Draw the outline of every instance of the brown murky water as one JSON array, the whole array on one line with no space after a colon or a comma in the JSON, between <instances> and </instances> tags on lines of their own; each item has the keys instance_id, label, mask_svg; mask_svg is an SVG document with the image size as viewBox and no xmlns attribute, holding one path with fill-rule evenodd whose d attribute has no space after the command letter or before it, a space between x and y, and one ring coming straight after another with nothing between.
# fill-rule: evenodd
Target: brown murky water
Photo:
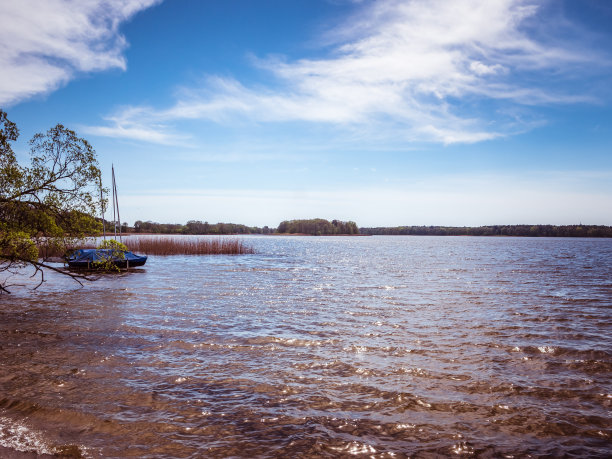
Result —
<instances>
[{"instance_id":1,"label":"brown murky water","mask_svg":"<svg viewBox=\"0 0 612 459\"><path fill-rule=\"evenodd\" d=\"M503 238L386 237L334 238L248 237L258 254L242 256L151 257L144 269L119 276L108 276L82 288L55 275L41 290L14 288L15 294L0 296L0 448L0 455L64 453L89 457L385 457L473 455L488 457L570 456L603 457L611 455L612 353L612 240Z\"/></svg>"}]
</instances>

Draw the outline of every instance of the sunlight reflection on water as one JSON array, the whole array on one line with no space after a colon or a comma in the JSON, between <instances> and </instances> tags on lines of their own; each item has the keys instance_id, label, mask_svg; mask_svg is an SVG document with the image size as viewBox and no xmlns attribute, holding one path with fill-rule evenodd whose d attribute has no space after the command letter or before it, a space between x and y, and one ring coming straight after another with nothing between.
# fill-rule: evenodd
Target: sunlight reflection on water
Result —
<instances>
[{"instance_id":1,"label":"sunlight reflection on water","mask_svg":"<svg viewBox=\"0 0 612 459\"><path fill-rule=\"evenodd\" d=\"M611 240L416 237L246 237L258 253L244 256L187 256L151 257L144 268L120 275L108 275L82 287L49 272L49 282L36 291L18 287L12 296L0 295L0 421L28 427L24 448L47 452L60 445L74 444L91 457L179 457L276 456L405 456L417 454L562 455L607 456L612 431L609 424L611 355L612 249ZM10 431L0 432L0 446L9 446ZM42 447L29 445L33 438L43 438Z\"/></svg>"}]
</instances>

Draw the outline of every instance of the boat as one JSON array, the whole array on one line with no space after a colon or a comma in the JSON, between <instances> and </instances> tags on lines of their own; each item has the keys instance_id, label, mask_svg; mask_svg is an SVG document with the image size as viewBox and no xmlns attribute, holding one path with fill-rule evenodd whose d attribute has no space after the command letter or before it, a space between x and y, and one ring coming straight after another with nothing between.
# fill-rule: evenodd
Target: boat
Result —
<instances>
[{"instance_id":1,"label":"boat","mask_svg":"<svg viewBox=\"0 0 612 459\"><path fill-rule=\"evenodd\" d=\"M89 269L96 269L97 267L104 266L110 261L116 267L122 269L127 269L134 267L143 266L146 262L148 257L137 255L129 251L119 251L115 249L78 249L67 257L67 263L70 268Z\"/></svg>"},{"instance_id":2,"label":"boat","mask_svg":"<svg viewBox=\"0 0 612 459\"><path fill-rule=\"evenodd\" d=\"M115 176L113 164L112 171L113 211L114 239L109 240L107 245L106 234L106 229L104 215L104 208L102 196L102 186L100 178L100 187L102 207L103 236L104 240L101 248L83 249L79 249L66 255L65 260L69 268L86 269L108 269L110 265L120 269L128 269L131 267L143 266L146 262L148 257L135 254L131 252L118 247L113 247L113 243L116 243L117 237L117 228L119 228L119 246L124 247L121 243L121 228ZM116 212L117 218L114 217Z\"/></svg>"}]
</instances>

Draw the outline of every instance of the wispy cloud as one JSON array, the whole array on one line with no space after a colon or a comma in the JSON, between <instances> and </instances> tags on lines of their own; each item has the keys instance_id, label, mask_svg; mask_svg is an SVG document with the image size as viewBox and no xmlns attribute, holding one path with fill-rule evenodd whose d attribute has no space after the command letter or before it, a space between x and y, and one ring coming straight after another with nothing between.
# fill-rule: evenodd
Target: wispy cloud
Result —
<instances>
[{"instance_id":1,"label":"wispy cloud","mask_svg":"<svg viewBox=\"0 0 612 459\"><path fill-rule=\"evenodd\" d=\"M565 172L560 171L548 174L536 172L528 174L475 174L468 176L443 176L399 187L384 187L336 189L219 189L179 188L144 190L122 196L122 205L129 218L146 220L153 214L161 221L180 222L195 219L275 226L284 219L321 217L331 219L356 220L361 226L430 225L452 225L463 226L499 224L575 224L581 221L590 224L612 224L612 215L609 194L610 171L595 172L591 171Z\"/></svg>"},{"instance_id":2,"label":"wispy cloud","mask_svg":"<svg viewBox=\"0 0 612 459\"><path fill-rule=\"evenodd\" d=\"M586 43L574 39L571 43L563 40L562 31L573 27L568 21L546 21L542 11L548 3L532 0L389 0L364 4L360 12L330 32L324 39L333 51L318 59L283 60L278 58L253 58L253 64L270 74L270 83L265 86L252 86L235 78L209 76L200 86L182 89L174 105L165 109L148 109L146 118L154 122L175 122L186 119L217 123L251 120L262 123L304 122L331 125L352 135L367 137L446 143L472 143L520 132L531 127L530 122L517 123L517 118L504 116L509 107L586 102L592 101L590 94L564 90L566 79L610 64L610 57L603 52L591 51ZM581 36L574 29L571 37ZM156 136L147 139L156 143Z\"/></svg>"},{"instance_id":3,"label":"wispy cloud","mask_svg":"<svg viewBox=\"0 0 612 459\"><path fill-rule=\"evenodd\" d=\"M99 136L150 142L165 145L174 145L189 146L189 136L177 134L171 131L169 127L158 119L154 119L151 114L154 110L148 107L129 107L119 111L116 115L105 117L109 124L105 126L82 126L80 130L85 133Z\"/></svg>"},{"instance_id":4,"label":"wispy cloud","mask_svg":"<svg viewBox=\"0 0 612 459\"><path fill-rule=\"evenodd\" d=\"M149 7L161 0L90 0L82 1L60 0L20 0L0 2L0 104L5 105L13 104L37 94L46 93L66 83L80 72L92 72L113 68L126 69L126 63L122 53L126 46L126 40L119 32L119 25L141 10Z\"/></svg>"}]
</instances>

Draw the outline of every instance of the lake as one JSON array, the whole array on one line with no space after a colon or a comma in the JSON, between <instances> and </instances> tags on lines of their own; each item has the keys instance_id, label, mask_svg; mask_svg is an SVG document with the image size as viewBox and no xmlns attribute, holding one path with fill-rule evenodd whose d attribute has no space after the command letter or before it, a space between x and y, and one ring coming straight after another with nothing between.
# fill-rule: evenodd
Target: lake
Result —
<instances>
[{"instance_id":1,"label":"lake","mask_svg":"<svg viewBox=\"0 0 612 459\"><path fill-rule=\"evenodd\" d=\"M612 452L612 239L583 239L443 237L307 237L255 236L244 238L258 253L238 256L151 256L145 267L122 275L107 275L83 286L49 272L46 284L32 292L32 280L20 279L27 287L13 287L13 295L0 295L0 456L19 458L58 453L88 457L412 457L471 455L490 457L565 456L608 457Z\"/></svg>"}]
</instances>

